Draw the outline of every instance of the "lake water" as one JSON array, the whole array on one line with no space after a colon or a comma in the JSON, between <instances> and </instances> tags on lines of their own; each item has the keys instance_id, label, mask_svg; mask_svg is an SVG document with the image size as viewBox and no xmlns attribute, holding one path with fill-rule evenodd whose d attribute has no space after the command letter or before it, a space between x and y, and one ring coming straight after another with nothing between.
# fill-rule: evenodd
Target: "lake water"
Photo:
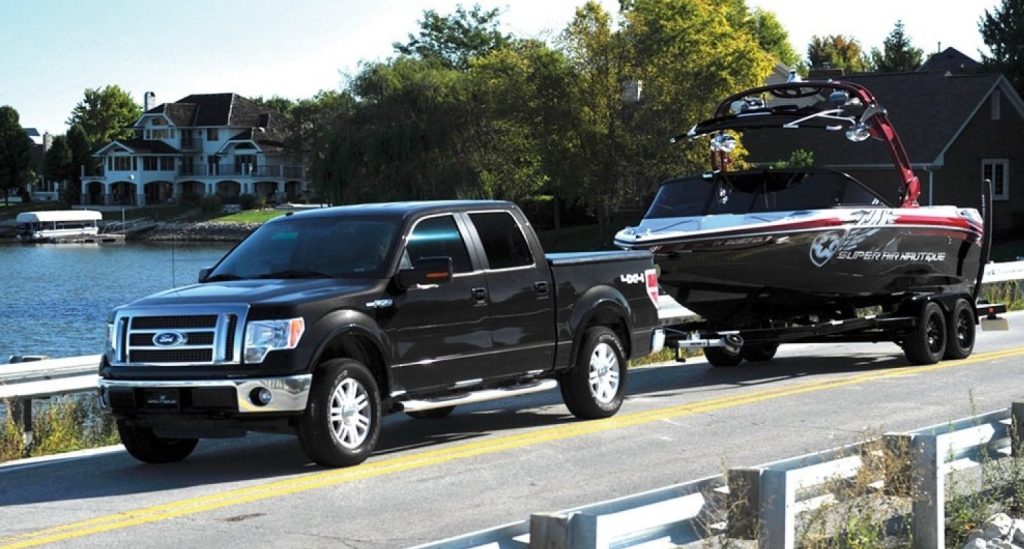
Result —
<instances>
[{"instance_id":1,"label":"lake water","mask_svg":"<svg viewBox=\"0 0 1024 549\"><path fill-rule=\"evenodd\" d=\"M158 291L195 282L200 268L211 266L232 246L229 242L198 245L166 244L82 245L25 245L0 243L0 363L6 361L8 355L44 354L54 358L102 353L105 345L105 325L107 314L112 308Z\"/></svg>"}]
</instances>

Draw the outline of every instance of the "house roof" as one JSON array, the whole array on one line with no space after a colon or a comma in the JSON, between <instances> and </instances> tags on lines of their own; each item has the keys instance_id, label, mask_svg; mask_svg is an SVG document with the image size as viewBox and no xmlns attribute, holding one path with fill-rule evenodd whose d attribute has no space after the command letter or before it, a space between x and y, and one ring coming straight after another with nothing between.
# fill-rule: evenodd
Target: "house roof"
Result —
<instances>
[{"instance_id":1,"label":"house roof","mask_svg":"<svg viewBox=\"0 0 1024 549\"><path fill-rule=\"evenodd\" d=\"M950 72L956 74L972 74L978 72L981 68L981 64L967 55L952 47L949 47L942 51L931 55L928 60L917 70L923 72Z\"/></svg>"},{"instance_id":2,"label":"house roof","mask_svg":"<svg viewBox=\"0 0 1024 549\"><path fill-rule=\"evenodd\" d=\"M283 121L283 116L263 105L234 93L219 93L215 94L192 94L172 103L164 103L149 110L144 114L165 114L176 126L199 126L263 127L268 128L280 125Z\"/></svg>"},{"instance_id":3,"label":"house roof","mask_svg":"<svg viewBox=\"0 0 1024 549\"><path fill-rule=\"evenodd\" d=\"M951 75L939 72L915 72L911 73L870 74L846 76L842 80L858 83L868 88L887 111L890 120L898 132L913 165L941 164L942 156L995 89L1000 89L1023 118L1024 104L1003 76L996 74ZM786 159L794 149L803 148L814 152L816 164L836 166L891 165L892 161L887 148L873 139L858 145L849 143L840 132L780 130L749 132L743 139L750 152L748 160L755 163L768 163ZM779 140L781 131L793 132Z\"/></svg>"},{"instance_id":4,"label":"house roof","mask_svg":"<svg viewBox=\"0 0 1024 549\"><path fill-rule=\"evenodd\" d=\"M100 156L112 148L117 147L124 149L132 153L140 153L161 154L174 155L181 154L181 151L159 140L147 140L140 138L134 138L129 140L113 141L109 143L95 152L93 156Z\"/></svg>"}]
</instances>

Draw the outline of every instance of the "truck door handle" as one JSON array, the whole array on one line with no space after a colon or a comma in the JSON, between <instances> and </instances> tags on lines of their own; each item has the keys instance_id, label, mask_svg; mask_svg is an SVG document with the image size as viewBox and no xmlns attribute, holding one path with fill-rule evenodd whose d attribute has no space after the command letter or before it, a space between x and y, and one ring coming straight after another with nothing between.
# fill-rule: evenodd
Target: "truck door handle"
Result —
<instances>
[{"instance_id":1,"label":"truck door handle","mask_svg":"<svg viewBox=\"0 0 1024 549\"><path fill-rule=\"evenodd\" d=\"M486 301L487 297L487 293L486 288L480 287L476 288L472 288L471 293L474 300L478 303L482 303Z\"/></svg>"},{"instance_id":2,"label":"truck door handle","mask_svg":"<svg viewBox=\"0 0 1024 549\"><path fill-rule=\"evenodd\" d=\"M540 295L547 295L549 290L549 284L545 281L538 281L534 283L534 290Z\"/></svg>"}]
</instances>

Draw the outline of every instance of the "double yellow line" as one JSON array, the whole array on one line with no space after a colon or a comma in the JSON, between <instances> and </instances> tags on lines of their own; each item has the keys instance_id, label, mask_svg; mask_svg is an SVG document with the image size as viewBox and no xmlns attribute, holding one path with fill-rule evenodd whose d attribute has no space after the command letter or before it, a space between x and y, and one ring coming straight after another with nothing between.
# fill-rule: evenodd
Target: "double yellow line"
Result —
<instances>
[{"instance_id":1,"label":"double yellow line","mask_svg":"<svg viewBox=\"0 0 1024 549\"><path fill-rule=\"evenodd\" d=\"M873 371L844 377L747 392L737 395L671 406L647 411L622 414L605 420L580 422L546 428L366 463L352 468L327 470L286 479L211 494L66 524L46 529L0 538L0 548L31 547L228 507L352 482L530 446L675 418L688 416L887 378L894 378L1024 355L1023 348L978 354L964 360L943 362L933 365Z\"/></svg>"}]
</instances>

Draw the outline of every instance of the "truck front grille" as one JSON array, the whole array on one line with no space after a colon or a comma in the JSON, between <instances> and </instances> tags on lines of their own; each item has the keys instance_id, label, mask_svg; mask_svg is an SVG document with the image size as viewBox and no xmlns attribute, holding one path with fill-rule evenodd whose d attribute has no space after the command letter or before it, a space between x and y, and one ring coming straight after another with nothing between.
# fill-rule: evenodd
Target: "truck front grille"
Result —
<instances>
[{"instance_id":1,"label":"truck front grille","mask_svg":"<svg viewBox=\"0 0 1024 549\"><path fill-rule=\"evenodd\" d=\"M173 314L165 310L123 310L118 312L115 319L119 345L115 352L115 365L194 365L237 364L241 351L238 347L241 340L241 334L237 333L244 325L247 308L239 307L225 307L225 310L210 314L196 314L191 311L186 314Z\"/></svg>"}]
</instances>

